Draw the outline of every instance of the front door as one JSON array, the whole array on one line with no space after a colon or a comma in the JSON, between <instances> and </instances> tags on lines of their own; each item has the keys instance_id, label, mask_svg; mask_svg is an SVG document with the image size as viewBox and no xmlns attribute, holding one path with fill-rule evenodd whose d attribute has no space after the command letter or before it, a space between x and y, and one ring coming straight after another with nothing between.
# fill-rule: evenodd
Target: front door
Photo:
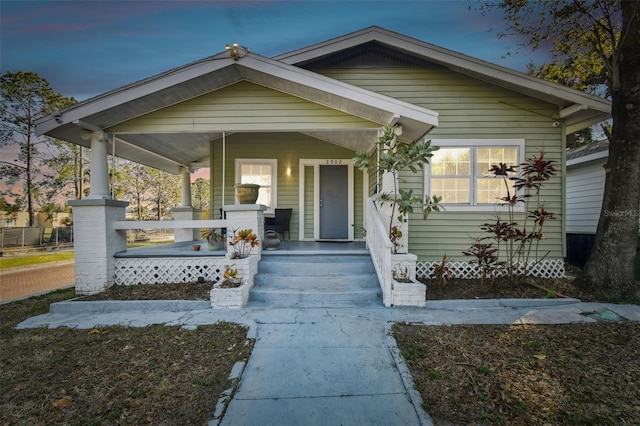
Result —
<instances>
[{"instance_id":1,"label":"front door","mask_svg":"<svg viewBox=\"0 0 640 426\"><path fill-rule=\"evenodd\" d=\"M349 205L348 201L349 191L348 167L341 165L320 165L320 193L319 206L320 226L319 235L321 240L345 240L349 238Z\"/></svg>"}]
</instances>

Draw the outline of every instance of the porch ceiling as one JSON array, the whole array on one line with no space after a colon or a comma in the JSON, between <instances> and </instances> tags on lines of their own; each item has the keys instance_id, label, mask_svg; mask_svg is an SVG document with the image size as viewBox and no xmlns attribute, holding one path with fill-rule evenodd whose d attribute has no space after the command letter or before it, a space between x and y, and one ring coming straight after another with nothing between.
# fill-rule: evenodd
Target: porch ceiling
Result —
<instances>
[{"instance_id":1,"label":"porch ceiling","mask_svg":"<svg viewBox=\"0 0 640 426\"><path fill-rule=\"evenodd\" d=\"M222 137L222 133L287 131L304 133L353 150L367 150L376 142L378 129L383 125L398 124L403 126L402 139L413 140L422 137L438 124L436 112L388 97L293 66L251 53L236 61L222 53L212 57L124 87L77 104L58 113L45 117L37 123L37 132L80 145L89 146L89 142L81 139L81 129L102 130L108 133L120 124L145 115L225 88L241 81L248 81L358 118L370 122L371 126L359 125L357 129L339 122L329 126L325 123L321 125L287 122L259 127L253 123L237 124L210 124L187 130L163 132L153 130L117 132L108 149L111 154L113 145L117 156L173 173L178 173L180 166L200 167L209 165L209 141Z\"/></svg>"}]
</instances>

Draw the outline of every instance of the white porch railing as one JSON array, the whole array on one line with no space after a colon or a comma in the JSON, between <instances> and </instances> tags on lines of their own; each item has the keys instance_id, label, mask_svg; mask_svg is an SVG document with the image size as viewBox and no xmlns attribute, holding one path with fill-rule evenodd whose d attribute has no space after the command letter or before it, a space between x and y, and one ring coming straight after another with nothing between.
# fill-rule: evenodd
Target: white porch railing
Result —
<instances>
[{"instance_id":1,"label":"white porch railing","mask_svg":"<svg viewBox=\"0 0 640 426\"><path fill-rule=\"evenodd\" d=\"M370 197L367 201L366 226L366 240L383 293L383 304L387 307L393 306L392 278L391 273L391 254L393 245L389 238L388 233L379 215L374 202Z\"/></svg>"},{"instance_id":2,"label":"white porch railing","mask_svg":"<svg viewBox=\"0 0 640 426\"><path fill-rule=\"evenodd\" d=\"M113 222L113 229L118 230L154 229L183 229L206 228L227 228L227 220L223 219L217 220L177 220L155 221L117 221Z\"/></svg>"}]
</instances>

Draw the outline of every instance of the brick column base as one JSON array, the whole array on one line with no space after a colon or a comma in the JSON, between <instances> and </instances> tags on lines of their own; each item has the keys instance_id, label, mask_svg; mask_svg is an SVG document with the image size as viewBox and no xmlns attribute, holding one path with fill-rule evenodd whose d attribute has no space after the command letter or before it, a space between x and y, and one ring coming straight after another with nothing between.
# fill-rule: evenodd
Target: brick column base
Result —
<instances>
[{"instance_id":1,"label":"brick column base","mask_svg":"<svg viewBox=\"0 0 640 426\"><path fill-rule=\"evenodd\" d=\"M75 290L77 295L88 295L98 293L114 284L115 276L115 264L114 253L126 250L126 232L113 230L113 221L125 221L125 210L128 205L127 202L108 199L84 199L68 201L73 213L75 264Z\"/></svg>"}]
</instances>

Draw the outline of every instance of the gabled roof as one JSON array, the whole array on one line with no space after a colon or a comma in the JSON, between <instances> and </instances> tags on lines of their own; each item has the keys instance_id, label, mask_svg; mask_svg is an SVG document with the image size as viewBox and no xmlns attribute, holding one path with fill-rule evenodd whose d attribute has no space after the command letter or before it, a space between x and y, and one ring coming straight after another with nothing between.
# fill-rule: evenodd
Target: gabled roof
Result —
<instances>
[{"instance_id":1,"label":"gabled roof","mask_svg":"<svg viewBox=\"0 0 640 426\"><path fill-rule=\"evenodd\" d=\"M291 65L251 53L234 61L224 52L214 56L132 84L79 103L56 114L50 115L38 121L37 132L81 145L87 145L87 141L82 140L80 129L109 131L114 126L132 119L229 86L241 81L247 81L370 121L370 129L342 129L338 123L334 130L324 127L294 128L299 131L354 150L369 149L377 140L377 132L381 126L395 124L403 125L402 137L408 140L419 139L438 123L436 112L355 86ZM179 166L204 166L208 161L208 141L221 137L222 132L258 131L254 128L212 126L207 129L200 128L197 132L116 134L116 155L174 173L178 171ZM283 125L278 131L288 131L287 125ZM178 143L181 149L174 149Z\"/></svg>"},{"instance_id":2,"label":"gabled roof","mask_svg":"<svg viewBox=\"0 0 640 426\"><path fill-rule=\"evenodd\" d=\"M273 57L278 61L293 65L312 68L314 64L325 58L358 46L373 42L381 44L411 56L443 66L455 72L465 75L541 100L558 105L558 116L551 118L565 121L567 125L567 132L571 133L610 118L611 105L608 100L557 84L533 77L526 74L440 47L394 32L376 26L372 26L343 36Z\"/></svg>"},{"instance_id":3,"label":"gabled roof","mask_svg":"<svg viewBox=\"0 0 640 426\"><path fill-rule=\"evenodd\" d=\"M88 147L89 142L81 139L81 129L112 131L121 124L201 96L218 92L244 80L360 119L359 129L355 129L336 123L335 129L309 122L306 128L281 123L276 131L296 131L355 150L366 150L376 142L378 129L383 125L398 124L403 125L402 140L417 140L438 124L438 113L422 107L367 90L311 71L323 61L348 50L370 43L377 43L418 61L438 64L454 71L558 106L557 120L564 120L570 133L610 117L610 102L600 98L452 51L377 27L371 27L341 37L281 55L271 59L250 52L234 61L226 52L186 65L81 102L58 113L50 115L38 121L36 132ZM114 134L115 155L177 174L180 166L208 166L209 142L220 137L225 132L274 131L273 126L261 128L224 123L175 132L146 131L136 133L126 126L126 130Z\"/></svg>"}]
</instances>

